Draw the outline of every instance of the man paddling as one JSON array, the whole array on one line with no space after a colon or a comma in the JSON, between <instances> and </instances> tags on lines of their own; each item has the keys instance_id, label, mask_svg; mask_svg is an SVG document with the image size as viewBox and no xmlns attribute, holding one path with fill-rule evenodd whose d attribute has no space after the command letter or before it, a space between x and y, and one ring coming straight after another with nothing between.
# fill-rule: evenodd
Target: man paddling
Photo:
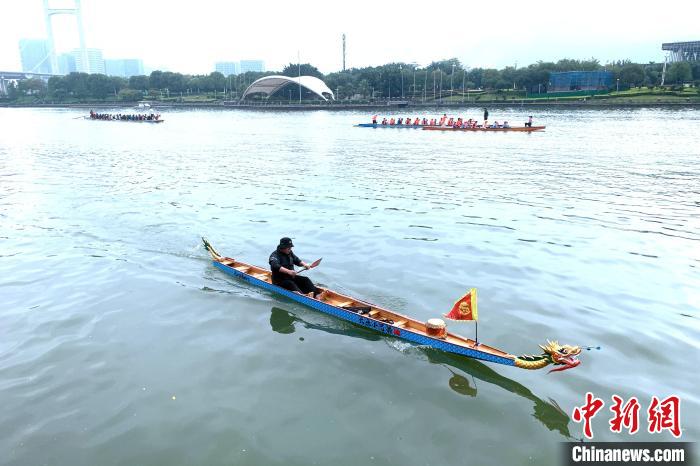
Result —
<instances>
[{"instance_id":1,"label":"man paddling","mask_svg":"<svg viewBox=\"0 0 700 466\"><path fill-rule=\"evenodd\" d=\"M281 238L275 251L270 254L269 261L272 273L272 283L288 290L308 295L318 299L322 298L323 290L316 287L308 277L298 276L294 269L294 265L302 267L307 270L316 265L316 263L310 265L301 260L292 252L293 244L291 239L287 237Z\"/></svg>"}]
</instances>

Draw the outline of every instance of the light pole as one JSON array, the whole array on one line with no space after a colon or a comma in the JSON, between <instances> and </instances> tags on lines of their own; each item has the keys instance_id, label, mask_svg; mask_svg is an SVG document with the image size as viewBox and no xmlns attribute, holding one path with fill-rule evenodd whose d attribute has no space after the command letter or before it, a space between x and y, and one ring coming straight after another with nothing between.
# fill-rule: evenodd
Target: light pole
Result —
<instances>
[{"instance_id":1,"label":"light pole","mask_svg":"<svg viewBox=\"0 0 700 466\"><path fill-rule=\"evenodd\" d=\"M440 83L439 88L440 100L440 104L442 104L442 91L443 89L442 84L443 78L443 74L439 68L438 67L438 71L440 72Z\"/></svg>"},{"instance_id":2,"label":"light pole","mask_svg":"<svg viewBox=\"0 0 700 466\"><path fill-rule=\"evenodd\" d=\"M617 78L616 81L617 82L616 87L616 92L619 92L619 80L621 79Z\"/></svg>"},{"instance_id":3,"label":"light pole","mask_svg":"<svg viewBox=\"0 0 700 466\"><path fill-rule=\"evenodd\" d=\"M416 85L415 66L414 64L413 73L413 93L412 97L415 98L416 89Z\"/></svg>"},{"instance_id":4,"label":"light pole","mask_svg":"<svg viewBox=\"0 0 700 466\"><path fill-rule=\"evenodd\" d=\"M404 96L403 77L402 69L402 65L400 65L399 68L400 68L401 82L401 97L403 100Z\"/></svg>"},{"instance_id":5,"label":"light pole","mask_svg":"<svg viewBox=\"0 0 700 466\"><path fill-rule=\"evenodd\" d=\"M464 104L465 88L465 80L466 70L467 69L463 70L463 75L462 92L462 101Z\"/></svg>"},{"instance_id":6,"label":"light pole","mask_svg":"<svg viewBox=\"0 0 700 466\"><path fill-rule=\"evenodd\" d=\"M426 99L427 85L427 75L428 73L426 69L425 73L424 86L423 98L423 102L424 104Z\"/></svg>"},{"instance_id":7,"label":"light pole","mask_svg":"<svg viewBox=\"0 0 700 466\"><path fill-rule=\"evenodd\" d=\"M450 96L452 101L453 91L453 78L455 65L453 62L452 66L451 75L451 92Z\"/></svg>"}]
</instances>

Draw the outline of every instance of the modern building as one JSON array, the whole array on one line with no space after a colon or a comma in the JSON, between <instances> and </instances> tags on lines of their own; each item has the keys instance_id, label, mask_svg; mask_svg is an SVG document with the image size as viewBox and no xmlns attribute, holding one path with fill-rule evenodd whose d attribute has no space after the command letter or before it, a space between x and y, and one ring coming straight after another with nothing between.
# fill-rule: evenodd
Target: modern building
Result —
<instances>
[{"instance_id":1,"label":"modern building","mask_svg":"<svg viewBox=\"0 0 700 466\"><path fill-rule=\"evenodd\" d=\"M74 55L69 53L65 53L58 55L57 59L59 70L59 74L64 75L77 71L75 59Z\"/></svg>"},{"instance_id":2,"label":"modern building","mask_svg":"<svg viewBox=\"0 0 700 466\"><path fill-rule=\"evenodd\" d=\"M235 75L240 74L240 67L239 62L217 62L215 65L215 71L222 73L224 76Z\"/></svg>"},{"instance_id":3,"label":"modern building","mask_svg":"<svg viewBox=\"0 0 700 466\"><path fill-rule=\"evenodd\" d=\"M669 56L670 62L689 61L700 61L700 41L690 41L688 42L662 43L662 50L670 52Z\"/></svg>"},{"instance_id":4,"label":"modern building","mask_svg":"<svg viewBox=\"0 0 700 466\"><path fill-rule=\"evenodd\" d=\"M588 91L600 91L607 90L612 86L613 78L613 73L610 71L571 71L567 72L554 72L550 73L549 85L547 91L548 93L557 92Z\"/></svg>"},{"instance_id":5,"label":"modern building","mask_svg":"<svg viewBox=\"0 0 700 466\"><path fill-rule=\"evenodd\" d=\"M88 48L85 53L79 49L73 49L72 54L75 60L76 71L93 74L97 73L101 74L105 74L105 62L102 55L102 51L98 49ZM87 56L87 62L84 62L84 56Z\"/></svg>"},{"instance_id":6,"label":"modern building","mask_svg":"<svg viewBox=\"0 0 700 466\"><path fill-rule=\"evenodd\" d=\"M22 71L33 73L51 73L51 59L48 41L43 39L21 39L19 43Z\"/></svg>"},{"instance_id":7,"label":"modern building","mask_svg":"<svg viewBox=\"0 0 700 466\"><path fill-rule=\"evenodd\" d=\"M138 59L105 59L105 71L108 76L117 76L127 78L137 75L144 75L144 68L142 60Z\"/></svg>"},{"instance_id":8,"label":"modern building","mask_svg":"<svg viewBox=\"0 0 700 466\"><path fill-rule=\"evenodd\" d=\"M255 81L246 89L240 100L244 100L247 96L255 94L265 94L268 98L285 88L292 85L296 87L305 89L310 94L319 97L324 100L328 100L328 98L335 100L335 96L323 81L318 78L311 76L290 77L281 75L274 75L261 78Z\"/></svg>"},{"instance_id":9,"label":"modern building","mask_svg":"<svg viewBox=\"0 0 700 466\"><path fill-rule=\"evenodd\" d=\"M240 60L240 73L253 72L261 72L265 71L264 61L260 60Z\"/></svg>"}]
</instances>

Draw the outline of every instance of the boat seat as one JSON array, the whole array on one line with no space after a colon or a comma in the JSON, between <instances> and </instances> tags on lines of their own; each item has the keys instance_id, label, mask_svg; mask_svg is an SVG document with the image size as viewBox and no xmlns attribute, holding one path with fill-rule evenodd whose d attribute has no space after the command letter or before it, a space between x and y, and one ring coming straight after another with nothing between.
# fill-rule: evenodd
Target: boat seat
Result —
<instances>
[{"instance_id":1,"label":"boat seat","mask_svg":"<svg viewBox=\"0 0 700 466\"><path fill-rule=\"evenodd\" d=\"M267 274L261 273L252 273L251 275L258 279L263 281L267 281L268 277Z\"/></svg>"},{"instance_id":2,"label":"boat seat","mask_svg":"<svg viewBox=\"0 0 700 466\"><path fill-rule=\"evenodd\" d=\"M235 263L235 260L231 259L225 259L220 262L223 264L229 266Z\"/></svg>"},{"instance_id":3,"label":"boat seat","mask_svg":"<svg viewBox=\"0 0 700 466\"><path fill-rule=\"evenodd\" d=\"M400 321L396 321L393 325L393 326L398 327L404 327L407 322L406 320L402 320Z\"/></svg>"},{"instance_id":4,"label":"boat seat","mask_svg":"<svg viewBox=\"0 0 700 466\"><path fill-rule=\"evenodd\" d=\"M343 301L345 302L340 302L336 304L339 307L347 307L352 305L352 301Z\"/></svg>"},{"instance_id":5,"label":"boat seat","mask_svg":"<svg viewBox=\"0 0 700 466\"><path fill-rule=\"evenodd\" d=\"M369 316L373 317L378 314L379 314L379 311L377 310L373 310L369 312Z\"/></svg>"}]
</instances>

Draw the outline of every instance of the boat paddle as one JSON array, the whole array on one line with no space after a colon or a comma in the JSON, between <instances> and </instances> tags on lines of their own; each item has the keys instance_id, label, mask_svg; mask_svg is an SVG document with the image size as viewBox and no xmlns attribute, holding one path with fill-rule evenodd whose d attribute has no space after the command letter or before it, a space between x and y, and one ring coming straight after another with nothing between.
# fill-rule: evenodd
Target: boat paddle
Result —
<instances>
[{"instance_id":1,"label":"boat paddle","mask_svg":"<svg viewBox=\"0 0 700 466\"><path fill-rule=\"evenodd\" d=\"M309 269L317 267L321 262L323 258L319 258L311 264L309 265ZM307 269L303 269L299 271L298 270L297 274L301 273L306 270L309 270Z\"/></svg>"}]
</instances>

